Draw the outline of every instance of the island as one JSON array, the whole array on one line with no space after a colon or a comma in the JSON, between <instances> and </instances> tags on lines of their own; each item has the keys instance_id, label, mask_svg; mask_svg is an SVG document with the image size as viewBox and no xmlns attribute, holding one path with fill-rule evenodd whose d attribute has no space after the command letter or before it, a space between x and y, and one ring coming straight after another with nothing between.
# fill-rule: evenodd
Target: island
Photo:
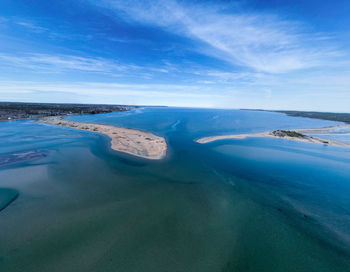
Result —
<instances>
[{"instance_id":1,"label":"island","mask_svg":"<svg viewBox=\"0 0 350 272\"><path fill-rule=\"evenodd\" d=\"M350 146L350 144L343 142L334 140L326 139L304 134L304 133L315 134L335 134L336 129L345 128L350 128L350 125L343 125L337 126L323 128L309 129L282 130L278 130L263 132L244 134L239 134L225 135L205 137L196 140L196 142L202 144L209 143L215 141L229 139L244 139L248 137L266 137L279 138L297 141L304 142L319 144L337 146Z\"/></svg>"},{"instance_id":2,"label":"island","mask_svg":"<svg viewBox=\"0 0 350 272\"><path fill-rule=\"evenodd\" d=\"M126 128L103 124L89 123L72 121L64 119L62 116L56 116L52 117L45 117L38 120L37 122L47 124L81 130L107 135L111 140L111 147L113 150L148 159L155 160L163 159L166 155L167 149L167 144L165 139L152 133L145 131L134 129Z\"/></svg>"}]
</instances>

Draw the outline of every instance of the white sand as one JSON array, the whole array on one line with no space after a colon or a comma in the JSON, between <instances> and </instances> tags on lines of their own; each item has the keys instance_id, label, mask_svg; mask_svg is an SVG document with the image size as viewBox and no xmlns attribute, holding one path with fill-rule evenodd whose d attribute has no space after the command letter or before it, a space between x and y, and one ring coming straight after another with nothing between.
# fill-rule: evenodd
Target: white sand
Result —
<instances>
[{"instance_id":1,"label":"white sand","mask_svg":"<svg viewBox=\"0 0 350 272\"><path fill-rule=\"evenodd\" d=\"M270 137L275 138L286 139L296 141L312 143L319 144L335 146L350 146L350 144L338 141L327 139L306 135L303 137L298 137L282 136L274 135L272 131L264 132L246 134L237 134L229 135L215 136L200 138L195 141L202 144L209 143L215 141L227 139L244 139L248 137ZM323 128L311 129L302 129L288 130L300 133L321 134L337 134L331 131L337 128L348 127L348 124L343 126L339 126Z\"/></svg>"},{"instance_id":2,"label":"white sand","mask_svg":"<svg viewBox=\"0 0 350 272\"><path fill-rule=\"evenodd\" d=\"M47 117L39 120L38 122L71 128L81 130L104 134L111 138L111 149L144 158L156 160L164 158L166 156L167 144L164 138L153 134L149 132L133 129L118 127L110 125L78 122L66 120L62 117Z\"/></svg>"}]
</instances>

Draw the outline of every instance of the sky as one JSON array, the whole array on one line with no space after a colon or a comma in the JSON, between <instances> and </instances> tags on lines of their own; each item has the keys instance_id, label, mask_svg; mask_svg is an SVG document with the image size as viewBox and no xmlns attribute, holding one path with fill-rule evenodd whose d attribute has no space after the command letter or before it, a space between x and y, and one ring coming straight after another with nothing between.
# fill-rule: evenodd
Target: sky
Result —
<instances>
[{"instance_id":1,"label":"sky","mask_svg":"<svg viewBox=\"0 0 350 272\"><path fill-rule=\"evenodd\" d=\"M0 0L0 101L153 105L190 107L275 109L350 112L350 0L273 0L197 1L155 0L151 1L103 0Z\"/></svg>"}]
</instances>

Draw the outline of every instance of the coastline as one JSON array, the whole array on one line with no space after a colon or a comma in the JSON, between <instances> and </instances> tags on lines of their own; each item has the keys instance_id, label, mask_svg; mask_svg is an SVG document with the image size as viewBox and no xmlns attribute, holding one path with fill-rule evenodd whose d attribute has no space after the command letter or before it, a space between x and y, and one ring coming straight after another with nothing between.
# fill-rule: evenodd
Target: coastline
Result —
<instances>
[{"instance_id":1,"label":"coastline","mask_svg":"<svg viewBox=\"0 0 350 272\"><path fill-rule=\"evenodd\" d=\"M80 104L58 103L36 103L14 102L0 102L0 121L5 121L29 120L33 119L38 120L42 118L54 116L60 117L61 116L77 115L88 114L93 114L106 113L126 111L137 108L139 106L123 105L114 105L92 104Z\"/></svg>"},{"instance_id":2,"label":"coastline","mask_svg":"<svg viewBox=\"0 0 350 272\"><path fill-rule=\"evenodd\" d=\"M231 139L244 139L250 137L268 137L275 138L284 139L302 142L319 144L332 146L336 146L349 147L350 144L344 142L328 139L321 138L313 136L303 134L301 133L318 134L343 134L345 133L335 133L333 129L342 128L350 128L350 125L339 125L341 126L326 127L322 128L308 129L279 130L254 133L242 134L237 134L214 136L205 137L195 140L197 143L204 144L220 140Z\"/></svg>"},{"instance_id":3,"label":"coastline","mask_svg":"<svg viewBox=\"0 0 350 272\"><path fill-rule=\"evenodd\" d=\"M108 136L111 140L111 149L146 159L157 160L165 158L167 150L167 144L164 138L156 135L150 132L135 129L125 128L110 125L70 121L61 117L54 116L56 117L45 117L35 122L59 126L97 133L99 133Z\"/></svg>"}]
</instances>

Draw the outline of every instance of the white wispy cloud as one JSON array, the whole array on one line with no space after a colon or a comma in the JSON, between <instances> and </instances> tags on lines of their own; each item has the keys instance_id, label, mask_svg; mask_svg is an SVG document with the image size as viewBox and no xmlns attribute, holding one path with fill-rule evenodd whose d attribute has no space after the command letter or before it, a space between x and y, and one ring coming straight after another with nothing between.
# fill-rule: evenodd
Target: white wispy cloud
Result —
<instances>
[{"instance_id":1,"label":"white wispy cloud","mask_svg":"<svg viewBox=\"0 0 350 272\"><path fill-rule=\"evenodd\" d=\"M218 97L223 96L219 94L209 94L202 91L205 90L202 86L168 84L128 84L112 83L90 82L77 82L73 83L51 82L12 81L0 81L0 94L3 92L22 92L45 91L49 92L52 91L69 92L69 93L73 92L80 95L116 95L114 96L122 95L139 96L139 95L152 97L156 96L173 97L209 97L213 96Z\"/></svg>"},{"instance_id":2,"label":"white wispy cloud","mask_svg":"<svg viewBox=\"0 0 350 272\"><path fill-rule=\"evenodd\" d=\"M17 21L16 24L25 28L33 32L39 33L43 32L48 31L48 29L44 27L38 25L32 22L28 21Z\"/></svg>"},{"instance_id":3,"label":"white wispy cloud","mask_svg":"<svg viewBox=\"0 0 350 272\"><path fill-rule=\"evenodd\" d=\"M258 71L273 73L281 73L325 65L329 65L333 58L338 57L342 53L327 43L328 36L321 33L311 33L305 30L301 23L284 20L275 15L243 12L239 10L235 13L229 13L221 7L215 6L184 5L174 0L142 1L133 1L105 0L99 3L103 3L104 7L114 10L118 16L123 16L126 20L159 26L169 31L197 40L210 46L206 49L201 48L201 51L235 64L251 68Z\"/></svg>"},{"instance_id":4,"label":"white wispy cloud","mask_svg":"<svg viewBox=\"0 0 350 272\"><path fill-rule=\"evenodd\" d=\"M3 66L9 66L17 68L28 69L39 72L68 72L72 70L88 72L110 73L114 73L118 72L137 68L137 66L131 65L121 65L113 61L102 58L85 57L69 55L57 54L50 54L33 53L29 54L21 55L4 54L0 54L0 60Z\"/></svg>"},{"instance_id":5,"label":"white wispy cloud","mask_svg":"<svg viewBox=\"0 0 350 272\"><path fill-rule=\"evenodd\" d=\"M177 66L166 61L158 64L153 64L137 65L130 62L120 62L117 60L100 57L87 57L78 55L72 55L52 53L53 54L39 53L13 54L0 52L0 62L2 65L0 68L10 67L19 70L26 70L26 72L43 73L64 73L68 74L72 72L82 72L103 74L110 77L121 77L125 76L142 79L155 79L159 74L163 75L176 76L195 73L196 71L192 69L181 69Z\"/></svg>"},{"instance_id":6,"label":"white wispy cloud","mask_svg":"<svg viewBox=\"0 0 350 272\"><path fill-rule=\"evenodd\" d=\"M261 74L251 75L252 80L247 84L234 78L244 76L236 73L228 73L216 74L212 81L191 82L194 84L146 84L132 84L89 82L65 82L59 81L55 82L7 81L0 81L0 100L21 101L61 102L96 103L127 104L180 106L197 107L252 108L303 110L309 110L349 112L349 102L350 71L339 71L326 75L319 71L302 72L293 74ZM223 84L218 83L221 77L224 82Z\"/></svg>"},{"instance_id":7,"label":"white wispy cloud","mask_svg":"<svg viewBox=\"0 0 350 272\"><path fill-rule=\"evenodd\" d=\"M112 83L90 82L77 82L73 83L51 82L12 81L11 81L0 81L0 100L5 101L23 101L23 98L30 98L30 101L38 101L51 102L54 94L61 94L56 98L55 102L70 102L73 97L75 102L86 103L98 103L146 105L162 105L185 106L202 106L213 107L216 101L222 99L228 99L224 95L208 92L205 87L185 85L159 84L124 84Z\"/></svg>"}]
</instances>

